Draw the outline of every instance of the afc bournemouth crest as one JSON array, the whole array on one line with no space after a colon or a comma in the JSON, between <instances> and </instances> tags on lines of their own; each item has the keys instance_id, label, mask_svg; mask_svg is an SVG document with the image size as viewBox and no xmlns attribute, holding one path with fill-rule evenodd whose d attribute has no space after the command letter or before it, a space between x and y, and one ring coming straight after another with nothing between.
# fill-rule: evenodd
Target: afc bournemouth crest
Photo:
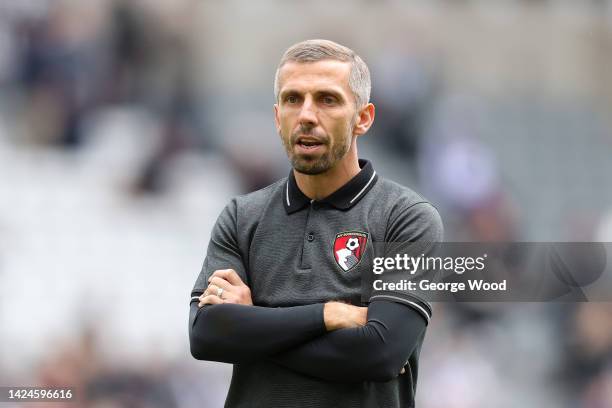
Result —
<instances>
[{"instance_id":1,"label":"afc bournemouth crest","mask_svg":"<svg viewBox=\"0 0 612 408\"><path fill-rule=\"evenodd\" d=\"M348 271L356 266L357 266L366 250L366 245L368 236L367 233L354 231L343 232L336 235L333 247L333 251L336 262L344 271Z\"/></svg>"}]
</instances>

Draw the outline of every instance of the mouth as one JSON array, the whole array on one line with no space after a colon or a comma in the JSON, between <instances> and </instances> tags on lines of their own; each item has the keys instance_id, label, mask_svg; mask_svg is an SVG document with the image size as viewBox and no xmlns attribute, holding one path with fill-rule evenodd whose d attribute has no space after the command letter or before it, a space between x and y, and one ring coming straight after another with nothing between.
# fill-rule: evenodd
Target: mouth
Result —
<instances>
[{"instance_id":1,"label":"mouth","mask_svg":"<svg viewBox=\"0 0 612 408\"><path fill-rule=\"evenodd\" d=\"M302 150L309 151L313 151L325 145L325 143L319 139L303 136L298 138L296 142L296 146Z\"/></svg>"}]
</instances>

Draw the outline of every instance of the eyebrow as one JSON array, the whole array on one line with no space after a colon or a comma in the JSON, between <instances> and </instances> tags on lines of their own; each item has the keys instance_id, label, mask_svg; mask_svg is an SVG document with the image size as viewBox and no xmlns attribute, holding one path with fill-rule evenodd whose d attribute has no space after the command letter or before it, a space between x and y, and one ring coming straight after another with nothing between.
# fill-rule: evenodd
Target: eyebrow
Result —
<instances>
[{"instance_id":1,"label":"eyebrow","mask_svg":"<svg viewBox=\"0 0 612 408\"><path fill-rule=\"evenodd\" d=\"M341 92L331 88L323 88L325 89L315 90L315 96L322 95L330 95L335 97L340 100L345 101L346 99ZM289 88L282 91L279 96L279 99L282 99L287 96L292 95L300 95L304 93L295 89Z\"/></svg>"}]
</instances>

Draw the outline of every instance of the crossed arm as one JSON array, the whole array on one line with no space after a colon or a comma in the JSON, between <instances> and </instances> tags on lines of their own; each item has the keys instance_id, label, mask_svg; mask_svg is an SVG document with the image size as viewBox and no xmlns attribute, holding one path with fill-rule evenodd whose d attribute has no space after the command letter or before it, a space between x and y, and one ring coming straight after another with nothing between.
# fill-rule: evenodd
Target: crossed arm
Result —
<instances>
[{"instance_id":1,"label":"crossed arm","mask_svg":"<svg viewBox=\"0 0 612 408\"><path fill-rule=\"evenodd\" d=\"M198 359L237 363L266 359L303 374L327 380L344 382L363 381L388 381L398 376L425 332L426 318L411 306L386 299L372 301L367 309L335 302L291 307L268 308L252 305L250 290L240 277L247 277L237 238L237 203L233 201L221 214L213 230L203 271L215 271L207 282L197 281L192 300L190 307L189 334L192 355ZM388 222L384 242L440 242L442 238L442 224L436 210L428 203L400 204ZM232 264L236 271L220 269ZM221 297L217 296L220 288L224 290Z\"/></svg>"},{"instance_id":2,"label":"crossed arm","mask_svg":"<svg viewBox=\"0 0 612 408\"><path fill-rule=\"evenodd\" d=\"M280 308L267 308L252 305L250 290L242 281L236 272L231 270L216 270L209 280L209 286L201 296L192 300L190 314L190 342L192 355L198 359L237 363L269 358L278 364L304 374L331 381L351 382L356 381L387 381L397 377L425 330L426 321L420 314L409 306L387 301L373 301L367 309L337 302ZM217 295L222 288L222 298Z\"/></svg>"}]
</instances>

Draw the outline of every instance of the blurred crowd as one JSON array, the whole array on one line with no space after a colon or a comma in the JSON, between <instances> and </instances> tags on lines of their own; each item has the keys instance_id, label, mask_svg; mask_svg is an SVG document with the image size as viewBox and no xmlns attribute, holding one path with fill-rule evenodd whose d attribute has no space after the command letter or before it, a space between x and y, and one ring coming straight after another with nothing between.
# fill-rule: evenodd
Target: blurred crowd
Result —
<instances>
[{"instance_id":1,"label":"blurred crowd","mask_svg":"<svg viewBox=\"0 0 612 408\"><path fill-rule=\"evenodd\" d=\"M196 362L189 355L187 337L188 297L204 257L210 229L229 197L258 189L286 175L289 168L272 123L272 77L283 49L304 38L325 37L352 47L365 57L373 74L372 99L377 108L375 127L360 143L360 155L371 159L380 174L422 192L441 209L448 241L612 241L612 123L612 74L600 68L611 62L607 51L612 44L612 7L605 1L573 2L517 1L413 2L376 1L361 11L345 2L290 4L269 0L259 3L128 0L35 0L0 4L0 385L73 386L82 406L96 408L222 406L230 375L230 365ZM422 352L417 401L421 408L530 407L612 407L612 303L571 304L437 303ZM344 12L356 19L334 25Z\"/></svg>"}]
</instances>

